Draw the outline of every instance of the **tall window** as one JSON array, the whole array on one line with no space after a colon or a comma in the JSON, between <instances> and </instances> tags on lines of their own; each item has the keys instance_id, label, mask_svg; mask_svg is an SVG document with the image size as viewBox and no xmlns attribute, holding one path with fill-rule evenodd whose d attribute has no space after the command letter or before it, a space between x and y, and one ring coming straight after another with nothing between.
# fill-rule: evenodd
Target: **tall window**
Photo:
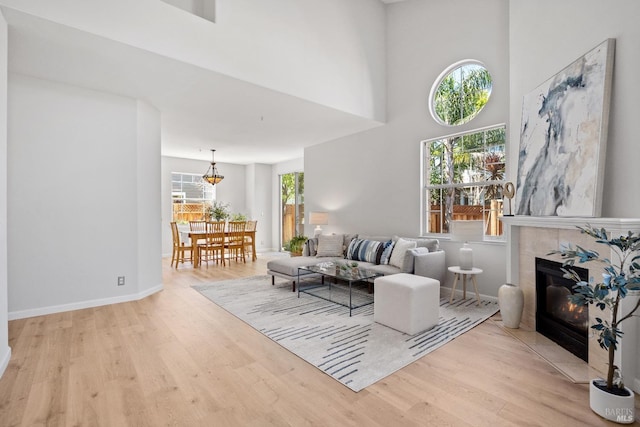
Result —
<instances>
[{"instance_id":1,"label":"tall window","mask_svg":"<svg viewBox=\"0 0 640 427\"><path fill-rule=\"evenodd\" d=\"M449 233L451 220L483 220L485 224L484 229L485 238L501 239L502 227L499 218L502 214L502 193L505 169L505 126L501 125L457 134L423 142L423 154L424 210L425 214L423 228L427 233Z\"/></svg>"},{"instance_id":2,"label":"tall window","mask_svg":"<svg viewBox=\"0 0 640 427\"><path fill-rule=\"evenodd\" d=\"M201 220L206 218L207 211L211 209L213 201L215 197L215 187L205 182L199 174L182 173L172 172L172 190L173 221L180 222L187 222L193 220Z\"/></svg>"}]
</instances>

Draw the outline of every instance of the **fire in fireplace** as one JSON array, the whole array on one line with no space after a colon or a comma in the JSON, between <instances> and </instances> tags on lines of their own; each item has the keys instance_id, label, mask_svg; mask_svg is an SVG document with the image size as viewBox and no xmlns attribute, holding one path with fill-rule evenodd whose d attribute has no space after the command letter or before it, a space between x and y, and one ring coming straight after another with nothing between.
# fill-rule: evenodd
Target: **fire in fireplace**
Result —
<instances>
[{"instance_id":1,"label":"fire in fireplace","mask_svg":"<svg viewBox=\"0 0 640 427\"><path fill-rule=\"evenodd\" d=\"M588 361L588 329L589 325L588 310L587 306L579 306L572 304L568 297L574 292L572 288L575 283L571 280L564 278L561 270L562 264L551 260L536 258L536 330L583 360ZM588 280L588 270L583 268L575 266L571 268L579 275L582 280Z\"/></svg>"}]
</instances>

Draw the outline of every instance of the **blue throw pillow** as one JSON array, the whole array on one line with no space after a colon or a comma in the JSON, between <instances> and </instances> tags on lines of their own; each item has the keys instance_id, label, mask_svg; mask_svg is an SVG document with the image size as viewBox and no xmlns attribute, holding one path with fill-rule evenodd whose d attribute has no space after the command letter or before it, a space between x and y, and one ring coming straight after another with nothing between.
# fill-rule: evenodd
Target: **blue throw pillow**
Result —
<instances>
[{"instance_id":1,"label":"blue throw pillow","mask_svg":"<svg viewBox=\"0 0 640 427\"><path fill-rule=\"evenodd\" d=\"M388 265L389 261L394 247L395 242L391 240L388 241L383 243L383 248L381 253L380 260L377 264Z\"/></svg>"},{"instance_id":2,"label":"blue throw pillow","mask_svg":"<svg viewBox=\"0 0 640 427\"><path fill-rule=\"evenodd\" d=\"M357 238L351 241L347 250L347 254L346 258L350 260L369 262L376 264L376 261L380 260L379 252L381 252L383 248L383 243L378 241L357 239Z\"/></svg>"}]
</instances>

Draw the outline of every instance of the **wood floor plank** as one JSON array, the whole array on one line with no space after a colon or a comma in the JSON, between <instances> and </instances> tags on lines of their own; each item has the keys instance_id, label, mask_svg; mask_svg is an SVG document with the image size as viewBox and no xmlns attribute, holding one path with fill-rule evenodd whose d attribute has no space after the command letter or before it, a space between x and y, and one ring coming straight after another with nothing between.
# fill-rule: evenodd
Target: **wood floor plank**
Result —
<instances>
[{"instance_id":1,"label":"wood floor plank","mask_svg":"<svg viewBox=\"0 0 640 427\"><path fill-rule=\"evenodd\" d=\"M9 341L13 356L0 382L0 426L260 426L535 426L612 426L589 410L587 385L572 383L537 355L490 320L357 394L269 339L192 289L193 285L266 273L267 256L261 255L257 261L195 269L186 264L178 269L169 267L169 259L163 260L164 290L139 301L18 320L9 322Z\"/></svg>"}]
</instances>

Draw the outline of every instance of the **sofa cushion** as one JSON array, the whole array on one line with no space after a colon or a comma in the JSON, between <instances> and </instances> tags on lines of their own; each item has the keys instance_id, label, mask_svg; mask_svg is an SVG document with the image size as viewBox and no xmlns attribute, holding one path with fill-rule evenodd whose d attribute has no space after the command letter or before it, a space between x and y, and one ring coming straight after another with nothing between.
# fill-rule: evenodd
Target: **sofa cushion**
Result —
<instances>
[{"instance_id":1,"label":"sofa cushion","mask_svg":"<svg viewBox=\"0 0 640 427\"><path fill-rule=\"evenodd\" d=\"M416 242L416 247L425 247L429 249L429 252L436 252L439 248L439 239L434 239L414 238L394 236L392 240L396 241L401 238L405 240L414 241Z\"/></svg>"},{"instance_id":2,"label":"sofa cushion","mask_svg":"<svg viewBox=\"0 0 640 427\"><path fill-rule=\"evenodd\" d=\"M346 257L347 251L348 248L352 240L358 237L358 236L357 232L356 234L344 234L343 245L343 256Z\"/></svg>"},{"instance_id":3,"label":"sofa cushion","mask_svg":"<svg viewBox=\"0 0 640 427\"><path fill-rule=\"evenodd\" d=\"M267 263L267 269L281 274L293 277L297 277L298 273L298 267L300 267L318 264L321 260L315 257L302 256L298 257L289 257L291 258L282 257L272 260ZM341 258L325 258L324 261L336 260ZM303 270L300 275L310 273Z\"/></svg>"},{"instance_id":4,"label":"sofa cushion","mask_svg":"<svg viewBox=\"0 0 640 427\"><path fill-rule=\"evenodd\" d=\"M395 242L391 240L387 240L389 241L383 243L383 249L380 258L380 262L377 264L385 265L389 264L389 262L395 243Z\"/></svg>"},{"instance_id":5,"label":"sofa cushion","mask_svg":"<svg viewBox=\"0 0 640 427\"><path fill-rule=\"evenodd\" d=\"M407 250L405 256L403 264L400 270L404 273L414 273L414 268L415 256L418 255L431 252L427 247L418 247L412 248Z\"/></svg>"},{"instance_id":6,"label":"sofa cushion","mask_svg":"<svg viewBox=\"0 0 640 427\"><path fill-rule=\"evenodd\" d=\"M357 238L352 240L347 250L346 258L351 260L362 261L373 263L379 262L379 253L383 248L383 242L371 240L365 240Z\"/></svg>"},{"instance_id":7,"label":"sofa cushion","mask_svg":"<svg viewBox=\"0 0 640 427\"><path fill-rule=\"evenodd\" d=\"M392 252L389 264L397 267L401 269L403 265L407 250L416 247L416 242L399 238L395 243L394 248Z\"/></svg>"},{"instance_id":8,"label":"sofa cushion","mask_svg":"<svg viewBox=\"0 0 640 427\"><path fill-rule=\"evenodd\" d=\"M318 257L343 257L343 248L344 236L341 234L333 234L331 235L318 235L318 243L316 255Z\"/></svg>"},{"instance_id":9,"label":"sofa cushion","mask_svg":"<svg viewBox=\"0 0 640 427\"><path fill-rule=\"evenodd\" d=\"M383 275L388 275L400 273L400 269L394 266L390 265L386 264L388 265L372 265L366 269Z\"/></svg>"}]
</instances>

